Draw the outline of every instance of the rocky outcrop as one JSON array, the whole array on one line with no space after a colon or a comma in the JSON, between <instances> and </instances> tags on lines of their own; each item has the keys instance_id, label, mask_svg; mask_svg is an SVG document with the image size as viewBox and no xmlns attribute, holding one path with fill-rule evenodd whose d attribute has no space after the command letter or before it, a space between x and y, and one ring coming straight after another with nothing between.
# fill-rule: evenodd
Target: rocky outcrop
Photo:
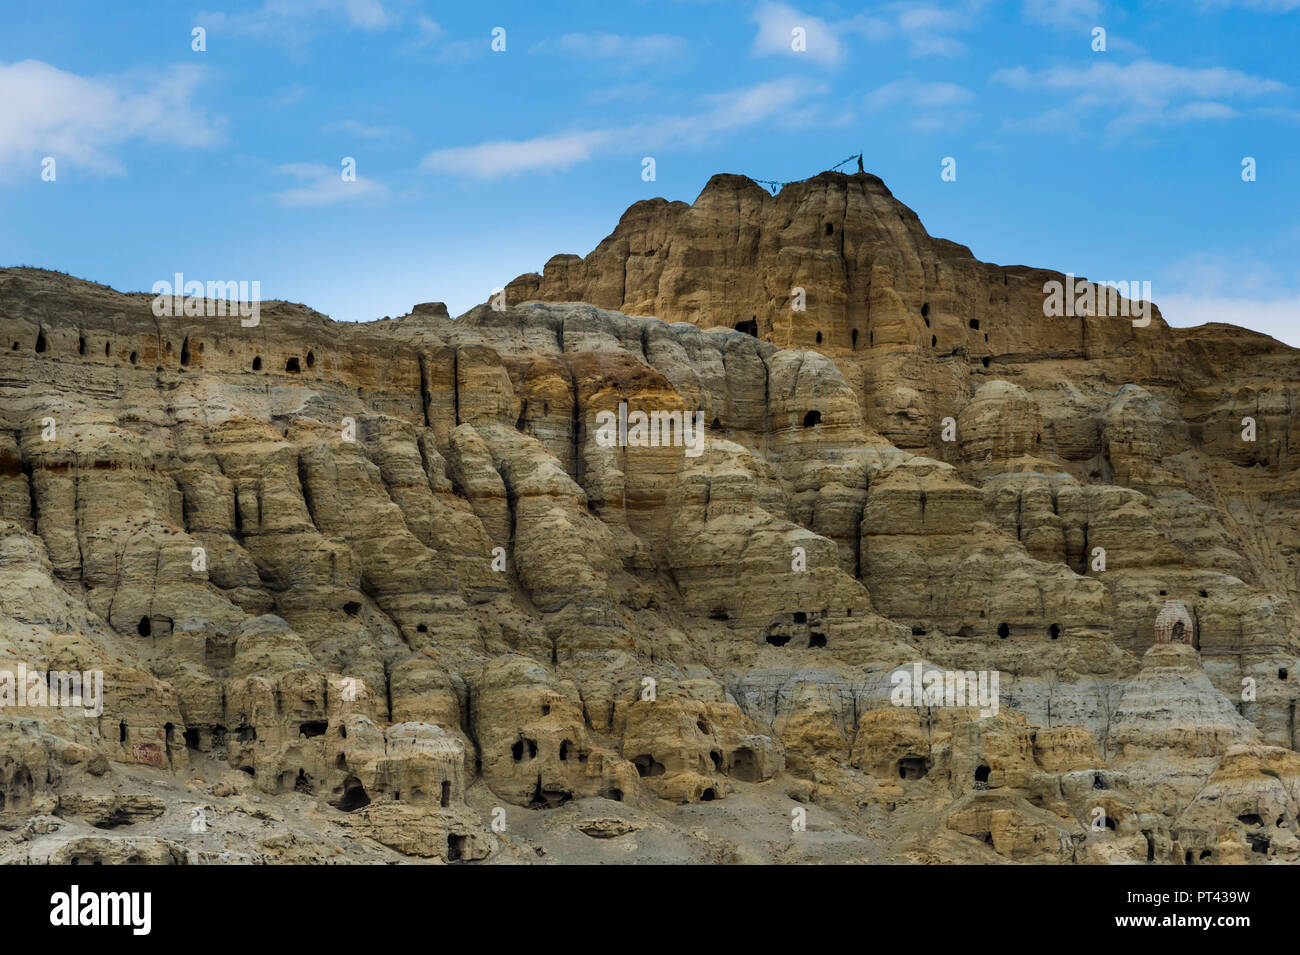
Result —
<instances>
[{"instance_id":1,"label":"rocky outcrop","mask_svg":"<svg viewBox=\"0 0 1300 955\"><path fill-rule=\"evenodd\" d=\"M253 328L228 315L155 317L148 298L33 269L0 269L0 708L0 857L13 862L814 861L1169 863L1291 860L1293 830L1300 580L1294 352L1251 333L1218 326L1186 331L1102 315L1050 317L1042 304L1051 272L978 263L963 246L931 237L877 178L826 173L771 195L742 177L715 176L695 203L639 202L590 256L560 256L506 288L507 307L480 306L454 320L435 302L396 319L347 326L290 303L265 303ZM837 840L802 840L797 821L811 810Z\"/></svg>"}]
</instances>

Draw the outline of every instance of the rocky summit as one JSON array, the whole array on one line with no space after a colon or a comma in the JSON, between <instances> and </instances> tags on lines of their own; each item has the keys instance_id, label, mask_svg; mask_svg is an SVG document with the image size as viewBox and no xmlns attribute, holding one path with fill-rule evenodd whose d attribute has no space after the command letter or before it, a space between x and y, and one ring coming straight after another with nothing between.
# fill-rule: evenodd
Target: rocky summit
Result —
<instances>
[{"instance_id":1,"label":"rocky summit","mask_svg":"<svg viewBox=\"0 0 1300 955\"><path fill-rule=\"evenodd\" d=\"M1174 330L1155 306L1061 272L979 262L966 247L934 237L876 176L825 173L771 194L743 176L716 175L694 202L638 201L588 256L559 255L456 320L437 302L369 324L336 323L303 305L263 301L254 316L195 295L180 307L37 268L0 271L0 863L749 862L1262 864L1300 861L1300 659L1300 353L1262 335L1224 324ZM1053 282L1068 290L1064 314L1046 301Z\"/></svg>"}]
</instances>

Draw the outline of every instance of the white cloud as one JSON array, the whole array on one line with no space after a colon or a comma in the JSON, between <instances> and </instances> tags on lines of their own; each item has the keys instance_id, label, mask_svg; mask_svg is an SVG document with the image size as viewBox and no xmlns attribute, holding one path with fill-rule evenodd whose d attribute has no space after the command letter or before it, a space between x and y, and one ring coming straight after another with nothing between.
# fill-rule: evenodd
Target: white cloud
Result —
<instances>
[{"instance_id":1,"label":"white cloud","mask_svg":"<svg viewBox=\"0 0 1300 955\"><path fill-rule=\"evenodd\" d=\"M1253 253L1208 251L1187 256L1163 269L1158 288L1169 290L1154 296L1165 320L1176 327L1189 327L1210 322L1225 322L1262 332L1300 348L1300 293L1294 289L1295 276ZM1260 237L1263 247L1280 262L1291 261L1293 248L1300 239L1300 227L1294 227L1274 237Z\"/></svg>"},{"instance_id":2,"label":"white cloud","mask_svg":"<svg viewBox=\"0 0 1300 955\"><path fill-rule=\"evenodd\" d=\"M417 34L413 42L414 47L420 48L444 37L446 33L440 24L425 15L421 14L416 18L416 30Z\"/></svg>"},{"instance_id":3,"label":"white cloud","mask_svg":"<svg viewBox=\"0 0 1300 955\"><path fill-rule=\"evenodd\" d=\"M396 127L364 124L356 120L349 119L328 124L322 128L322 132L335 133L376 142L395 141L404 141L410 139L410 135L406 130Z\"/></svg>"},{"instance_id":4,"label":"white cloud","mask_svg":"<svg viewBox=\"0 0 1300 955\"><path fill-rule=\"evenodd\" d=\"M635 151L699 145L727 131L773 122L792 129L810 122L807 112L812 99L826 92L825 86L797 78L786 78L704 97L705 110L671 119L644 120L620 127L602 128L544 135L522 140L495 140L468 146L444 148L428 153L421 162L421 170L481 179L492 179L521 173L564 170L616 149Z\"/></svg>"},{"instance_id":5,"label":"white cloud","mask_svg":"<svg viewBox=\"0 0 1300 955\"><path fill-rule=\"evenodd\" d=\"M894 3L887 8L894 16L897 30L908 43L909 55L913 57L935 56L952 57L965 53L965 45L948 34L972 27L983 5L983 0L964 0L951 6L916 5L909 3Z\"/></svg>"},{"instance_id":6,"label":"white cloud","mask_svg":"<svg viewBox=\"0 0 1300 955\"><path fill-rule=\"evenodd\" d=\"M296 185L275 194L275 198L280 204L288 206L322 206L368 198L380 200L388 197L388 189L380 183L358 175L355 181L343 181L341 173L341 166L336 168L317 163L294 163L280 166L278 171L297 180Z\"/></svg>"},{"instance_id":7,"label":"white cloud","mask_svg":"<svg viewBox=\"0 0 1300 955\"><path fill-rule=\"evenodd\" d=\"M714 106L707 114L687 118L682 127L691 128L702 137L720 131L754 125L767 120L784 118L794 109L807 105L809 99L826 92L826 86L794 78L786 78L759 83L753 86L706 96L704 100Z\"/></svg>"},{"instance_id":8,"label":"white cloud","mask_svg":"<svg viewBox=\"0 0 1300 955\"><path fill-rule=\"evenodd\" d=\"M278 108L283 108L297 104L309 94L310 90L307 86L296 82L287 86L269 98L270 104Z\"/></svg>"},{"instance_id":9,"label":"white cloud","mask_svg":"<svg viewBox=\"0 0 1300 955\"><path fill-rule=\"evenodd\" d=\"M758 23L758 31L752 47L753 55L784 55L807 58L825 65L837 65L843 58L844 52L836 31L822 19L803 13L781 3L765 2L756 9L751 19ZM793 46L795 29L802 29L805 47L804 51L796 51Z\"/></svg>"},{"instance_id":10,"label":"white cloud","mask_svg":"<svg viewBox=\"0 0 1300 955\"><path fill-rule=\"evenodd\" d=\"M1051 90L1076 94L1066 106L1053 108L1029 120L1009 121L1007 126L1041 130L1080 130L1082 117L1099 108L1119 109L1106 126L1109 133L1130 133L1147 125L1176 125L1197 121L1230 119L1238 115L1238 110L1223 100L1257 98L1286 92L1289 88L1281 82L1222 67L1187 68L1145 59L1125 64L1094 63L1086 67L1057 67L1035 72L1023 67L995 71L990 80L1024 92Z\"/></svg>"},{"instance_id":11,"label":"white cloud","mask_svg":"<svg viewBox=\"0 0 1300 955\"><path fill-rule=\"evenodd\" d=\"M249 12L229 14L215 11L205 11L198 14L194 22L214 32L249 36L292 44L300 44L311 38L313 22L324 20L343 23L348 27L372 32L392 28L404 21L404 11L394 10L392 4L386 6L383 0L265 0L260 7Z\"/></svg>"},{"instance_id":12,"label":"white cloud","mask_svg":"<svg viewBox=\"0 0 1300 955\"><path fill-rule=\"evenodd\" d=\"M633 103L643 103L659 95L657 89L649 84L641 83L625 84L593 90L584 97L584 102L590 105L603 105L620 102Z\"/></svg>"},{"instance_id":13,"label":"white cloud","mask_svg":"<svg viewBox=\"0 0 1300 955\"><path fill-rule=\"evenodd\" d=\"M760 26L751 51L755 55L782 55L810 58L826 66L838 66L846 57L845 39L853 34L875 42L899 39L905 42L909 57L956 56L965 52L965 46L950 34L972 27L986 0L961 0L949 6L897 2L880 5L872 16L860 14L847 19L830 22L802 12L785 4L770 0L759 6L752 17ZM792 49L792 29L802 26L806 36L806 52L800 53Z\"/></svg>"},{"instance_id":14,"label":"white cloud","mask_svg":"<svg viewBox=\"0 0 1300 955\"><path fill-rule=\"evenodd\" d=\"M1199 0L1198 5L1204 8L1224 8L1236 6L1255 11L1270 13L1282 13L1300 10L1300 0Z\"/></svg>"},{"instance_id":15,"label":"white cloud","mask_svg":"<svg viewBox=\"0 0 1300 955\"><path fill-rule=\"evenodd\" d=\"M1024 0L1024 13L1027 18L1053 26L1062 27L1076 27L1086 25L1100 25L1099 20L1103 11L1102 4L1097 0Z\"/></svg>"},{"instance_id":16,"label":"white cloud","mask_svg":"<svg viewBox=\"0 0 1300 955\"><path fill-rule=\"evenodd\" d=\"M1194 293L1203 297L1268 299L1285 297L1291 293L1283 288L1283 276L1272 265L1253 254L1209 252L1199 252L1172 263L1163 270L1162 284L1179 292ZM1280 242L1294 242L1296 238L1283 233Z\"/></svg>"},{"instance_id":17,"label":"white cloud","mask_svg":"<svg viewBox=\"0 0 1300 955\"><path fill-rule=\"evenodd\" d=\"M493 179L525 172L563 170L590 159L595 151L616 137L615 131L597 131L541 136L525 140L501 140L485 142L471 146L445 148L429 153L421 161L421 169L431 172L443 172L477 179Z\"/></svg>"},{"instance_id":18,"label":"white cloud","mask_svg":"<svg viewBox=\"0 0 1300 955\"><path fill-rule=\"evenodd\" d=\"M1094 63L1085 68L1073 67L1056 67L1035 73L1023 67L995 72L991 80L1024 90L1044 87L1061 90L1077 90L1093 95L1119 99L1131 99L1146 105L1163 105L1173 98L1182 95L1201 97L1257 96L1286 91L1286 84L1221 67L1189 68L1148 60L1140 60L1128 64Z\"/></svg>"},{"instance_id":19,"label":"white cloud","mask_svg":"<svg viewBox=\"0 0 1300 955\"><path fill-rule=\"evenodd\" d=\"M1211 322L1227 323L1251 329L1271 336L1294 347L1300 347L1300 295L1271 300L1223 297L1207 297L1198 294L1157 296L1157 304L1166 322L1176 327L1190 327Z\"/></svg>"},{"instance_id":20,"label":"white cloud","mask_svg":"<svg viewBox=\"0 0 1300 955\"><path fill-rule=\"evenodd\" d=\"M923 82L910 77L893 81L875 89L864 97L863 104L868 111L875 111L902 106L913 114L906 124L916 132L930 133L953 130L969 124L976 118L973 112L956 108L973 99L973 93L957 84L945 82Z\"/></svg>"},{"instance_id":21,"label":"white cloud","mask_svg":"<svg viewBox=\"0 0 1300 955\"><path fill-rule=\"evenodd\" d=\"M973 98L973 93L958 85L946 82L924 82L908 78L893 81L875 89L865 97L864 104L868 109L876 110L900 104L922 109L931 109L956 105L967 102Z\"/></svg>"},{"instance_id":22,"label":"white cloud","mask_svg":"<svg viewBox=\"0 0 1300 955\"><path fill-rule=\"evenodd\" d=\"M58 162L81 166L101 174L120 174L124 168L114 152L129 141L193 148L210 146L224 140L224 120L211 118L191 100L204 75L200 66L182 65L158 72L90 78L67 72L40 61L28 60L11 64L0 63L0 101L6 105L0 112L0 167L53 155Z\"/></svg>"},{"instance_id":23,"label":"white cloud","mask_svg":"<svg viewBox=\"0 0 1300 955\"><path fill-rule=\"evenodd\" d=\"M628 36L604 33L591 34L583 33L571 33L560 37L554 44L560 51L572 55L595 59L611 59L629 63L642 63L657 62L678 57L684 53L687 45L686 38L679 36L660 34L640 36Z\"/></svg>"}]
</instances>

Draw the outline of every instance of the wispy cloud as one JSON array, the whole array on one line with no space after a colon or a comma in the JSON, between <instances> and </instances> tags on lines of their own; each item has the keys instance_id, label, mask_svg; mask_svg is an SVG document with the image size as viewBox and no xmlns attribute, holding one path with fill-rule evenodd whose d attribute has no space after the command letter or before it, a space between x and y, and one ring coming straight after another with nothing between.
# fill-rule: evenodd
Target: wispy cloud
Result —
<instances>
[{"instance_id":1,"label":"wispy cloud","mask_svg":"<svg viewBox=\"0 0 1300 955\"><path fill-rule=\"evenodd\" d=\"M1225 100L1252 100L1289 91L1281 82L1221 67L1187 68L1145 59L1125 64L1094 63L1086 67L1057 67L1036 72L1023 67L995 71L990 81L1027 93L1046 90L1075 94L1068 104L1055 107L1027 120L1009 121L1007 126L1041 130L1082 130L1085 118L1101 108L1113 114L1106 127L1110 134L1131 132L1146 126L1171 126L1197 121L1231 119L1239 112Z\"/></svg>"},{"instance_id":2,"label":"wispy cloud","mask_svg":"<svg viewBox=\"0 0 1300 955\"><path fill-rule=\"evenodd\" d=\"M958 85L946 82L924 82L908 78L893 81L872 91L864 98L864 105L873 110L900 104L924 109L954 106L970 101L974 97L970 91Z\"/></svg>"},{"instance_id":3,"label":"wispy cloud","mask_svg":"<svg viewBox=\"0 0 1300 955\"><path fill-rule=\"evenodd\" d=\"M154 144L192 148L212 146L224 140L225 120L211 117L192 100L205 74L199 66L181 65L154 72L139 72L118 76L84 77L33 59L10 64L0 63L0 101L5 104L0 113L0 169L47 155L101 174L120 174L125 168L115 153L126 143L137 140Z\"/></svg>"},{"instance_id":4,"label":"wispy cloud","mask_svg":"<svg viewBox=\"0 0 1300 955\"><path fill-rule=\"evenodd\" d=\"M896 12L896 23L899 31L908 41L910 54L915 57L932 55L943 56L957 56L965 51L964 44L948 34L970 26L972 19L972 10L958 7L950 8L925 5L916 6L895 4L893 8Z\"/></svg>"},{"instance_id":5,"label":"wispy cloud","mask_svg":"<svg viewBox=\"0 0 1300 955\"><path fill-rule=\"evenodd\" d=\"M760 4L751 17L759 26L752 48L753 55L786 55L806 58L825 65L838 65L844 58L844 49L839 37L840 31L834 29L824 20L780 3L768 2ZM802 49L797 49L796 36L801 37Z\"/></svg>"},{"instance_id":6,"label":"wispy cloud","mask_svg":"<svg viewBox=\"0 0 1300 955\"><path fill-rule=\"evenodd\" d=\"M1165 319L1173 326L1186 327L1212 322L1225 322L1262 332L1300 348L1300 328L1295 319L1300 312L1300 290L1295 289L1295 275L1279 269L1253 252L1205 251L1187 256L1164 268L1159 286L1169 291L1157 295L1157 302ZM1260 237L1261 244L1286 256L1300 241L1300 226L1273 237Z\"/></svg>"},{"instance_id":7,"label":"wispy cloud","mask_svg":"<svg viewBox=\"0 0 1300 955\"><path fill-rule=\"evenodd\" d=\"M1158 296L1157 301L1161 314L1169 324L1178 327L1190 327L1212 322L1227 323L1261 332L1300 349L1300 329L1295 320L1300 311L1300 294L1274 299L1214 296L1199 294L1173 294Z\"/></svg>"},{"instance_id":8,"label":"wispy cloud","mask_svg":"<svg viewBox=\"0 0 1300 955\"><path fill-rule=\"evenodd\" d=\"M808 58L823 66L836 67L846 61L848 39L860 37L872 42L901 41L910 57L956 56L965 52L964 44L951 35L973 27L986 0L963 0L949 5L905 2L888 3L876 7L870 15L860 14L842 20L828 21L779 2L768 1L757 7L752 17L758 24L758 33L751 48L752 55L778 55ZM801 53L793 47L795 29L802 29L806 49Z\"/></svg>"},{"instance_id":9,"label":"wispy cloud","mask_svg":"<svg viewBox=\"0 0 1300 955\"><path fill-rule=\"evenodd\" d=\"M425 15L421 14L416 17L416 35L412 41L412 46L417 49L422 48L446 36L446 30L437 22Z\"/></svg>"},{"instance_id":10,"label":"wispy cloud","mask_svg":"<svg viewBox=\"0 0 1300 955\"><path fill-rule=\"evenodd\" d=\"M374 32L393 28L406 21L408 11L399 3L386 3L381 0L264 0L260 7L246 12L232 13L205 11L198 14L194 21L212 32L246 36L293 45L306 43L315 36L318 29L342 25L349 28Z\"/></svg>"},{"instance_id":11,"label":"wispy cloud","mask_svg":"<svg viewBox=\"0 0 1300 955\"><path fill-rule=\"evenodd\" d=\"M285 206L323 206L366 199L381 200L388 197L389 191L383 184L358 175L354 181L343 181L340 168L335 168L319 163L295 163L282 165L278 168L279 172L296 180L297 184L275 194L276 201Z\"/></svg>"},{"instance_id":12,"label":"wispy cloud","mask_svg":"<svg viewBox=\"0 0 1300 955\"><path fill-rule=\"evenodd\" d=\"M321 131L328 133L334 133L375 142L390 142L405 141L411 138L409 132L399 127L365 124L353 119L349 119L326 124Z\"/></svg>"},{"instance_id":13,"label":"wispy cloud","mask_svg":"<svg viewBox=\"0 0 1300 955\"><path fill-rule=\"evenodd\" d=\"M670 119L650 119L618 127L590 129L543 135L523 140L494 140L467 146L438 149L426 155L420 165L424 171L481 179L491 179L528 172L561 171L614 150L636 150L701 145L726 132L773 121L787 127L801 122L800 111L806 108L810 99L825 92L825 86L797 78L788 78L703 97L704 110Z\"/></svg>"},{"instance_id":14,"label":"wispy cloud","mask_svg":"<svg viewBox=\"0 0 1300 955\"><path fill-rule=\"evenodd\" d=\"M539 136L524 140L495 140L468 146L440 149L426 155L421 162L421 169L430 172L441 172L481 179L493 179L525 172L565 170L580 162L590 160L596 152L616 141L619 134L614 130L595 130L591 131Z\"/></svg>"},{"instance_id":15,"label":"wispy cloud","mask_svg":"<svg viewBox=\"0 0 1300 955\"><path fill-rule=\"evenodd\" d=\"M974 99L974 94L962 86L946 82L923 82L910 77L893 81L875 89L864 97L863 104L866 109L873 112L895 108L907 110L911 114L906 126L915 131L929 133L956 129L969 124L977 115L960 107Z\"/></svg>"},{"instance_id":16,"label":"wispy cloud","mask_svg":"<svg viewBox=\"0 0 1300 955\"><path fill-rule=\"evenodd\" d=\"M534 50L555 49L565 54L589 59L616 60L623 64L634 65L664 61L682 57L687 49L687 40L682 36L658 34L636 36L607 33L570 33L553 40L545 40L535 46Z\"/></svg>"},{"instance_id":17,"label":"wispy cloud","mask_svg":"<svg viewBox=\"0 0 1300 955\"><path fill-rule=\"evenodd\" d=\"M307 96L311 90L301 83L292 83L271 96L268 101L273 107L284 108L295 105Z\"/></svg>"},{"instance_id":18,"label":"wispy cloud","mask_svg":"<svg viewBox=\"0 0 1300 955\"><path fill-rule=\"evenodd\" d=\"M646 102L659 95L658 90L653 86L647 83L640 83L624 84L593 90L584 96L584 102L590 105L604 105L612 103L631 103L638 104Z\"/></svg>"},{"instance_id":19,"label":"wispy cloud","mask_svg":"<svg viewBox=\"0 0 1300 955\"><path fill-rule=\"evenodd\" d=\"M1300 0L1198 0L1198 6L1210 9L1236 7L1266 13L1284 13L1300 10Z\"/></svg>"},{"instance_id":20,"label":"wispy cloud","mask_svg":"<svg viewBox=\"0 0 1300 955\"><path fill-rule=\"evenodd\" d=\"M1023 8L1025 16L1029 19L1056 27L1073 27L1098 25L1103 12L1103 6L1100 0L1025 0Z\"/></svg>"}]
</instances>

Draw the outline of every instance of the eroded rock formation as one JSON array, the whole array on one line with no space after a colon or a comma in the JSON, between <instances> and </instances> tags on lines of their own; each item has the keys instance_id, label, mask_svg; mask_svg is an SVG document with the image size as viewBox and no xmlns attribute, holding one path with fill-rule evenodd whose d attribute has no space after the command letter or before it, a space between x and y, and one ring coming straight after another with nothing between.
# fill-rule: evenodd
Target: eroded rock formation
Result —
<instances>
[{"instance_id":1,"label":"eroded rock formation","mask_svg":"<svg viewBox=\"0 0 1300 955\"><path fill-rule=\"evenodd\" d=\"M1046 317L1042 285L1059 273L978 263L963 246L931 237L875 176L824 174L771 195L743 177L715 176L695 203L637 202L589 257L560 256L506 287L507 308L478 307L453 321L436 302L376 323L337 324L303 306L264 302L255 328L232 316L154 317L149 298L34 269L0 270L0 668L103 675L98 711L84 689L71 706L11 695L0 710L0 860L12 862L539 861L1258 862L1295 860L1300 481L1291 453L1300 374L1294 350L1236 327L1172 330L1160 318ZM609 444L595 422L621 406L701 422L700 454L673 442ZM939 674L939 691L900 698L900 673ZM801 811L839 836L813 839L799 825Z\"/></svg>"}]
</instances>

